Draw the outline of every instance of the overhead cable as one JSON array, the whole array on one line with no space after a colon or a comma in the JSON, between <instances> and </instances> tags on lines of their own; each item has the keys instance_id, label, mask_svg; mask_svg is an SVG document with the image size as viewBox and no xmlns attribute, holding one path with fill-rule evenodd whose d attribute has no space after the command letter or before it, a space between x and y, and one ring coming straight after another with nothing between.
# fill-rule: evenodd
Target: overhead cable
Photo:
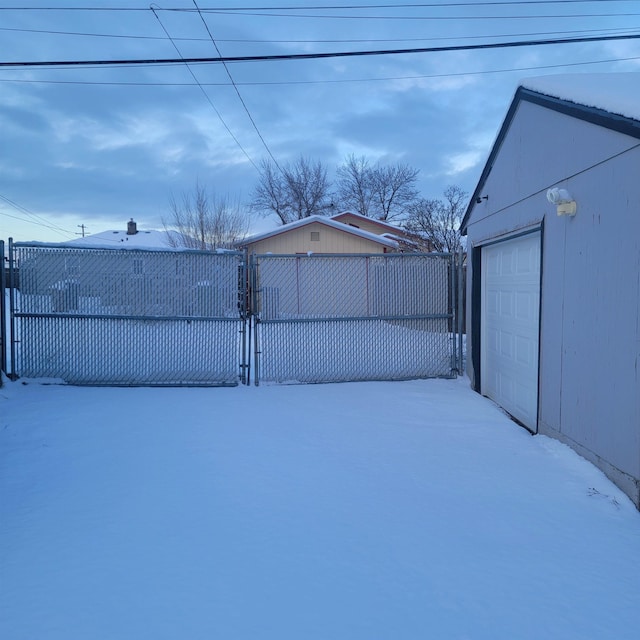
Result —
<instances>
[{"instance_id":1,"label":"overhead cable","mask_svg":"<svg viewBox=\"0 0 640 640\"><path fill-rule=\"evenodd\" d=\"M579 43L636 40L640 39L640 34L547 39L461 45L452 45L416 48L354 51L328 52L293 54L273 54L246 56L222 56L218 57L127 59L47 61L1 61L0 67L8 67L99 66L107 65L120 66L144 66L164 64L226 63L303 60L412 54L514 48Z\"/></svg>"},{"instance_id":2,"label":"overhead cable","mask_svg":"<svg viewBox=\"0 0 640 640\"><path fill-rule=\"evenodd\" d=\"M549 65L541 65L472 71L464 71L451 73L363 78L350 78L318 80L257 81L235 82L239 86L288 86L318 84L340 84L378 82L391 82L428 79L436 79L465 76L483 75L573 67L622 62L639 61L640 56L576 62L568 62ZM0 77L0 82L23 84L49 84L72 85L106 86L147 87L206 86L230 86L227 82L147 82L64 80L43 80L4 78Z\"/></svg>"},{"instance_id":3,"label":"overhead cable","mask_svg":"<svg viewBox=\"0 0 640 640\"><path fill-rule=\"evenodd\" d=\"M214 111L222 124L231 137L247 159L256 170L260 171L254 161L232 131L206 91L191 68L188 62L182 55L180 51L154 9L154 5L150 6L159 24L171 42L174 48L180 57L180 61L187 69L207 101Z\"/></svg>"},{"instance_id":4,"label":"overhead cable","mask_svg":"<svg viewBox=\"0 0 640 640\"><path fill-rule=\"evenodd\" d=\"M280 166L266 142L247 106L229 69L226 63L223 62L222 64L239 100L242 105L247 116L264 147L273 162L280 172L283 172ZM221 52L205 19L200 11L196 0L193 0L194 5L198 10L198 14L218 55L222 56Z\"/></svg>"}]
</instances>

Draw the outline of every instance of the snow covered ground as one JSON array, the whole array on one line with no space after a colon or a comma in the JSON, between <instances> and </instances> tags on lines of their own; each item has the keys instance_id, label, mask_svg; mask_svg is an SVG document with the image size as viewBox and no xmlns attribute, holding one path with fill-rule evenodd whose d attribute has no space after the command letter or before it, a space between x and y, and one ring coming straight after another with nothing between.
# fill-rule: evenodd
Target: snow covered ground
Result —
<instances>
[{"instance_id":1,"label":"snow covered ground","mask_svg":"<svg viewBox=\"0 0 640 640\"><path fill-rule=\"evenodd\" d=\"M8 383L0 390L0 637L8 640L317 639L637 639L640 627L640 516L628 499L591 465L558 442L519 429L489 401L470 391L466 379L222 389L85 388Z\"/></svg>"}]
</instances>

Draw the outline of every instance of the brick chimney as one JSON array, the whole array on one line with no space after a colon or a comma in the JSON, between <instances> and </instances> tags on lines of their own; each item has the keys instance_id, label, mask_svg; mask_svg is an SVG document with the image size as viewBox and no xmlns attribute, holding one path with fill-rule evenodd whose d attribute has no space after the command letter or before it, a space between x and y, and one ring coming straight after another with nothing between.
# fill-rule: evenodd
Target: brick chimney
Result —
<instances>
[{"instance_id":1,"label":"brick chimney","mask_svg":"<svg viewBox=\"0 0 640 640\"><path fill-rule=\"evenodd\" d=\"M135 221L134 221L132 217L129 222L127 224L127 235L133 235L137 234L137 225Z\"/></svg>"}]
</instances>

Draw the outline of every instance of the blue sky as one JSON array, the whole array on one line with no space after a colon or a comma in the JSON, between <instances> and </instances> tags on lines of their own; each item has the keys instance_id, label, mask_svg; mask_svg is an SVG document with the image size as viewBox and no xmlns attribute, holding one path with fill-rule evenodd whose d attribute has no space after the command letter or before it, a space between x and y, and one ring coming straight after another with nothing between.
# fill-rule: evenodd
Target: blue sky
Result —
<instances>
[{"instance_id":1,"label":"blue sky","mask_svg":"<svg viewBox=\"0 0 640 640\"><path fill-rule=\"evenodd\" d=\"M123 228L132 216L142 228L160 228L169 215L168 198L192 189L197 180L217 194L247 203L258 178L257 167L270 151L281 165L303 156L324 162L331 176L348 154L365 155L372 162L409 164L420 170L418 187L425 198L439 197L450 183L472 192L515 89L523 78L554 73L640 71L640 41L631 40L472 51L308 60L232 63L227 66L243 102L221 64L128 67L0 68L0 239L61 241L73 238L83 224L90 233ZM218 54L203 22L203 17L221 53L226 56L304 53L478 44L548 38L640 34L640 9L632 1L498 2L335 2L198 0L202 18L191 0L170 0L155 12L138 0L33 1L25 7L54 7L48 10L7 9L17 3L1 0L0 5L0 62L198 57L214 57ZM255 218L252 229L260 232L277 223Z\"/></svg>"}]
</instances>

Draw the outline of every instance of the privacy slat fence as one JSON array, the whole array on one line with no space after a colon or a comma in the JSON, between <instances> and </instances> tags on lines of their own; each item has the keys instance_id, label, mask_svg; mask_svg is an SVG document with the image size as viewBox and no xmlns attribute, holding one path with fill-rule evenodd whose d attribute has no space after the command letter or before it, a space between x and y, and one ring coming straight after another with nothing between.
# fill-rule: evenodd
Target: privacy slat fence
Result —
<instances>
[{"instance_id":1,"label":"privacy slat fence","mask_svg":"<svg viewBox=\"0 0 640 640\"><path fill-rule=\"evenodd\" d=\"M0 288L11 294L0 298L0 317L5 318L0 335L2 369L12 378L44 378L85 385L235 385L252 381L258 383L307 383L456 376L462 369L462 346L459 301L463 289L459 257L446 254L417 254L252 256L250 262L244 253L94 248L9 241L8 269L0 269Z\"/></svg>"},{"instance_id":2,"label":"privacy slat fence","mask_svg":"<svg viewBox=\"0 0 640 640\"><path fill-rule=\"evenodd\" d=\"M309 383L366 380L393 380L429 377L453 377L460 368L459 347L453 331L456 300L455 258L448 254L388 254L384 255L254 255L251 262L255 353L255 382L296 382Z\"/></svg>"},{"instance_id":3,"label":"privacy slat fence","mask_svg":"<svg viewBox=\"0 0 640 640\"><path fill-rule=\"evenodd\" d=\"M72 248L64 246L15 243L10 246L9 279L19 267L20 288L11 287L11 332L12 336L11 371L12 376L60 379L68 383L94 385L234 385L246 380L244 285L246 281L244 255L240 253L215 253L188 251L160 251Z\"/></svg>"}]
</instances>

